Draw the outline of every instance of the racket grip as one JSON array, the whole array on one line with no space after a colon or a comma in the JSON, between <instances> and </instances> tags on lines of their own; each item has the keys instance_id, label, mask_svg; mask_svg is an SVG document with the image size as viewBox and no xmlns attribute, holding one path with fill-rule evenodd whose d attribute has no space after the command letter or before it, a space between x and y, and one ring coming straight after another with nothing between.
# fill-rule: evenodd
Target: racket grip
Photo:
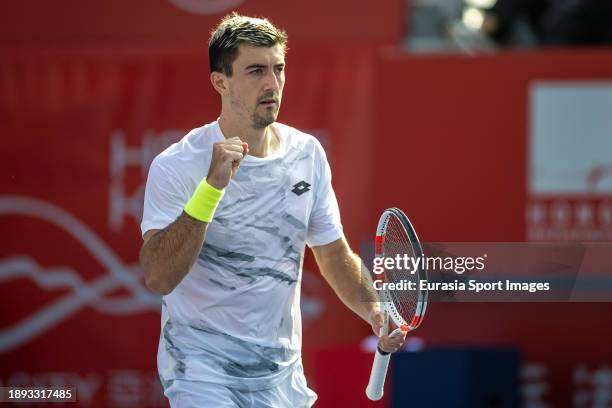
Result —
<instances>
[{"instance_id":1,"label":"racket grip","mask_svg":"<svg viewBox=\"0 0 612 408\"><path fill-rule=\"evenodd\" d=\"M369 399L373 401L381 400L384 392L384 385L388 367L391 354L382 355L377 348L368 385L366 389L366 394Z\"/></svg>"}]
</instances>

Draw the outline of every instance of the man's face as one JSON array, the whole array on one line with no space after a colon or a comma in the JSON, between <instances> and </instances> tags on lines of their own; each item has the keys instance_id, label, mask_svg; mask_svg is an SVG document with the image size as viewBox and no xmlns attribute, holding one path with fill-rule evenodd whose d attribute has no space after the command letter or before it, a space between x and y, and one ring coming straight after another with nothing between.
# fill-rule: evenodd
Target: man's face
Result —
<instances>
[{"instance_id":1,"label":"man's face","mask_svg":"<svg viewBox=\"0 0 612 408\"><path fill-rule=\"evenodd\" d=\"M249 123L254 128L264 128L276 121L280 106L285 79L284 70L285 66L284 53L282 48L279 44L272 47L257 47L241 44L238 50L238 56L233 64L233 76L228 78L229 88L229 94L231 109L239 116Z\"/></svg>"}]
</instances>

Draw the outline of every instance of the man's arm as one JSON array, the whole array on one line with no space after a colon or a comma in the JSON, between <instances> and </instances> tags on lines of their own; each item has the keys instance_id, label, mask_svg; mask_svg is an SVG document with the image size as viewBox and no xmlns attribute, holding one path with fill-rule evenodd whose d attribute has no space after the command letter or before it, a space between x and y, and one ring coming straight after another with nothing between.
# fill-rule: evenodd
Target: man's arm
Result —
<instances>
[{"instance_id":1,"label":"man's arm","mask_svg":"<svg viewBox=\"0 0 612 408\"><path fill-rule=\"evenodd\" d=\"M383 323L383 315L377 302L378 296L369 283L368 279L362 274L369 273L366 267L361 260L350 248L345 237L325 245L312 247L313 252L321 273L343 303L364 320L371 325L374 332L378 337ZM386 335L380 338L379 347L385 352L394 352L402 345L405 339L406 333L402 331L401 335L390 337Z\"/></svg>"},{"instance_id":2,"label":"man's arm","mask_svg":"<svg viewBox=\"0 0 612 408\"><path fill-rule=\"evenodd\" d=\"M227 186L238 170L240 162L248 152L248 146L236 136L214 144L210 166L206 180L201 183L181 214L177 219L165 228L160 230L154 229L147 231L144 236L144 241L140 253L140 262L144 270L145 280L147 287L158 294L165 295L171 293L187 274L193 265L203 245L208 224L211 220L218 201L222 195L221 191ZM206 195L214 190L218 194L214 202Z\"/></svg>"},{"instance_id":3,"label":"man's arm","mask_svg":"<svg viewBox=\"0 0 612 408\"><path fill-rule=\"evenodd\" d=\"M163 295L169 294L182 280L191 268L202 248L208 223L201 222L184 212L174 222L163 230L148 230L144 237L144 242L140 252L140 262L145 272L145 282L147 287L154 292Z\"/></svg>"}]
</instances>

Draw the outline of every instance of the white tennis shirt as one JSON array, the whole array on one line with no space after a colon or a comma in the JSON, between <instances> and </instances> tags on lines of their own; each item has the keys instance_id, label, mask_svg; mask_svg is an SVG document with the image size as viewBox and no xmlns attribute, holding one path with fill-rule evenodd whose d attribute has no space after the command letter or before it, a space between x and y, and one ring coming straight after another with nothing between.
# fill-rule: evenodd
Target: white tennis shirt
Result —
<instances>
[{"instance_id":1,"label":"white tennis shirt","mask_svg":"<svg viewBox=\"0 0 612 408\"><path fill-rule=\"evenodd\" d=\"M258 390L276 386L290 374L293 365L300 360L301 338L300 285L305 244L312 246L327 244L343 237L337 201L331 185L331 174L324 150L315 138L288 126L276 122L273 126L280 138L280 149L273 155L260 159L249 155L244 158L236 175L231 181L207 231L204 245L197 260L183 281L162 300L162 325L158 353L158 369L164 388L175 379L211 382L245 390ZM225 139L218 124L214 122L191 132L157 156L152 163L147 180L141 229L143 234L148 230L165 228L176 219L202 179L207 175L211 159L213 143Z\"/></svg>"}]
</instances>

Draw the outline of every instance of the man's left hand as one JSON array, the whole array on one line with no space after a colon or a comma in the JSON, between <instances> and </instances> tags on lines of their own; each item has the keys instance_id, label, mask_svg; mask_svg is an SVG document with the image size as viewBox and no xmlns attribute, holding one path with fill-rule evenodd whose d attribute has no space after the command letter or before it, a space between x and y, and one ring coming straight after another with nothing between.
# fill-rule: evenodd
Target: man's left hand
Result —
<instances>
[{"instance_id":1,"label":"man's left hand","mask_svg":"<svg viewBox=\"0 0 612 408\"><path fill-rule=\"evenodd\" d=\"M380 329L382 328L384 321L384 316L383 312L375 308L370 314L370 320L373 331L379 338L378 348L386 352L396 352L403 344L406 338L407 332L403 330L393 336L386 335L380 336ZM394 323L390 321L391 326L389 332L393 332L397 327Z\"/></svg>"}]
</instances>

